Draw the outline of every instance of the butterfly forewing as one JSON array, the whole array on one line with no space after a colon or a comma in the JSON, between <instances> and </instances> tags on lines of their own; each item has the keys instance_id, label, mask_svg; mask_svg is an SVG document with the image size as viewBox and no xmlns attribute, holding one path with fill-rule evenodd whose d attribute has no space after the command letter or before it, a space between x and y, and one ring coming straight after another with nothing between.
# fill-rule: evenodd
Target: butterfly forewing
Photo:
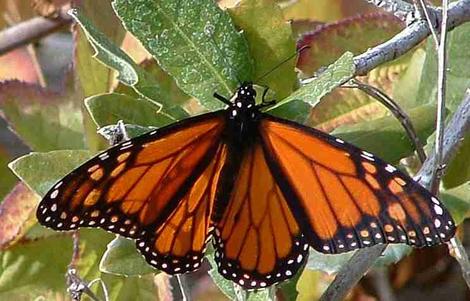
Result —
<instances>
[{"instance_id":1,"label":"butterfly forewing","mask_svg":"<svg viewBox=\"0 0 470 301\"><path fill-rule=\"evenodd\" d=\"M215 112L191 118L167 127L119 144L93 158L72 172L53 186L40 203L37 213L37 217L40 223L57 230L72 230L82 226L98 227L132 238L139 237L159 226L175 209L179 202L207 166L219 147L220 136L225 126L225 121L221 112Z\"/></svg>"},{"instance_id":2,"label":"butterfly forewing","mask_svg":"<svg viewBox=\"0 0 470 301\"><path fill-rule=\"evenodd\" d=\"M259 127L270 166L298 221L302 221L300 226L310 245L319 251L326 253L340 253L380 243L405 243L419 247L433 245L447 241L454 236L455 226L449 214L439 200L405 174L371 154L361 150L341 140L312 129L284 120L265 115Z\"/></svg>"}]
</instances>

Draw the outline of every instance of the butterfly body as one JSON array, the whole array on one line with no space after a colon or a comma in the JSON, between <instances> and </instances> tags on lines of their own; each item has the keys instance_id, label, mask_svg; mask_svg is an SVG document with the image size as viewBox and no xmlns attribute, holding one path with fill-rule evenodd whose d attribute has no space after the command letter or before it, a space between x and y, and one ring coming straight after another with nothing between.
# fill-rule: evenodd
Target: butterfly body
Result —
<instances>
[{"instance_id":1,"label":"butterfly body","mask_svg":"<svg viewBox=\"0 0 470 301\"><path fill-rule=\"evenodd\" d=\"M136 240L136 245L149 264L170 274L183 273L197 269L202 261L207 242L213 241L218 269L223 276L248 289L261 288L292 277L306 261L309 246L328 254L341 253L381 243L404 243L418 247L435 245L449 240L455 233L454 222L440 201L402 172L371 154L325 133L261 112L269 103L255 104L256 93L251 83L244 83L230 100L214 95L228 105L226 109L190 118L119 144L89 160L54 185L39 205L37 216L40 223L57 230L73 230L79 227L98 227Z\"/></svg>"}]
</instances>

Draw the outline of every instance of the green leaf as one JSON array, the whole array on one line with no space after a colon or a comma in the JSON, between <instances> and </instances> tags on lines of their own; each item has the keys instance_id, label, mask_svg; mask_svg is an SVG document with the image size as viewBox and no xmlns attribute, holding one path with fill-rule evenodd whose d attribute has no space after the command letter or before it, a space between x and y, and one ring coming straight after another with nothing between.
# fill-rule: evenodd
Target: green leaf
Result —
<instances>
[{"instance_id":1,"label":"green leaf","mask_svg":"<svg viewBox=\"0 0 470 301\"><path fill-rule=\"evenodd\" d=\"M406 134L404 129L397 119L393 116L388 116L374 120L362 122L354 125L339 127L332 134L359 147L377 155L386 161L394 163L399 161L402 158L411 155L414 151L413 145ZM433 132L435 123L435 107L430 105L424 105L413 109L409 112L409 116L417 134L421 141L425 142L427 137Z\"/></svg>"},{"instance_id":2,"label":"green leaf","mask_svg":"<svg viewBox=\"0 0 470 301\"><path fill-rule=\"evenodd\" d=\"M206 256L210 264L211 268L208 272L214 282L221 291L231 300L237 300L237 292L235 291L234 284L232 281L226 279L220 274L219 273L217 269L217 265L214 259L214 257L212 254Z\"/></svg>"},{"instance_id":3,"label":"green leaf","mask_svg":"<svg viewBox=\"0 0 470 301\"><path fill-rule=\"evenodd\" d=\"M152 268L144 259L141 254L137 250L134 241L121 237L117 237L109 243L106 251L101 259L100 266L100 271L107 273L125 276L135 276L158 272L157 270Z\"/></svg>"},{"instance_id":4,"label":"green leaf","mask_svg":"<svg viewBox=\"0 0 470 301\"><path fill-rule=\"evenodd\" d=\"M66 271L67 266L70 262L72 253L72 242L70 234L60 234L37 240L25 241L1 252L2 265L0 269L0 299L5 300L33 300L41 296L50 299L57 293L65 296L66 292L64 275ZM112 236L101 231L81 231L80 247L82 250L80 258L79 266L87 269L80 269L83 276L89 275L95 278L97 268L93 268L93 264L99 256L107 241Z\"/></svg>"},{"instance_id":5,"label":"green leaf","mask_svg":"<svg viewBox=\"0 0 470 301\"><path fill-rule=\"evenodd\" d=\"M299 42L299 46L303 46L307 45L311 47L303 51L300 55L297 67L302 71L303 75L310 76L318 69L332 63L345 52L351 52L356 55L361 54L369 48L377 45L388 40L396 34L402 29L404 24L396 18L389 14L383 13L381 14L375 14L361 15L345 19L329 24L323 26L314 31L303 36Z\"/></svg>"},{"instance_id":6,"label":"green leaf","mask_svg":"<svg viewBox=\"0 0 470 301\"><path fill-rule=\"evenodd\" d=\"M227 13L219 9L215 2L211 0L193 0L183 1L161 0L113 0L113 7L129 31L140 40L146 49L156 58L163 69L174 77L180 88L187 94L196 97L205 106L209 109L221 108L222 104L214 99L213 94L215 92L229 97L239 84L239 80L248 80L252 78L252 65L246 42L241 34L236 31Z\"/></svg>"},{"instance_id":7,"label":"green leaf","mask_svg":"<svg viewBox=\"0 0 470 301\"><path fill-rule=\"evenodd\" d=\"M355 251L341 254L329 255L324 254L317 251L311 248L309 254L308 260L306 265L306 269L319 270L329 274L333 274L339 271L339 270L351 257Z\"/></svg>"},{"instance_id":8,"label":"green leaf","mask_svg":"<svg viewBox=\"0 0 470 301\"><path fill-rule=\"evenodd\" d=\"M450 211L451 215L457 224L459 224L466 218L470 215L470 182L467 182L455 188L445 190L442 192L440 197L444 204L446 208Z\"/></svg>"},{"instance_id":9,"label":"green leaf","mask_svg":"<svg viewBox=\"0 0 470 301\"><path fill-rule=\"evenodd\" d=\"M13 159L11 155L4 149L2 145L0 145L0 180L1 178L0 185L0 199L4 199L2 198L9 193L14 186L17 181L17 179L12 172L8 169L7 164Z\"/></svg>"},{"instance_id":10,"label":"green leaf","mask_svg":"<svg viewBox=\"0 0 470 301\"><path fill-rule=\"evenodd\" d=\"M143 126L154 126L159 127L170 124L174 121L165 115L160 113L159 107L150 102L122 94L111 93L92 96L86 99L85 104L93 120L98 127L115 124L120 120L127 124L137 124Z\"/></svg>"},{"instance_id":11,"label":"green leaf","mask_svg":"<svg viewBox=\"0 0 470 301\"><path fill-rule=\"evenodd\" d=\"M52 185L91 156L90 151L78 150L62 150L60 151L54 151L46 153L31 153L17 159L9 164L10 169L25 183L42 197L49 190Z\"/></svg>"},{"instance_id":12,"label":"green leaf","mask_svg":"<svg viewBox=\"0 0 470 301\"><path fill-rule=\"evenodd\" d=\"M114 69L118 72L118 79L125 84L133 87L136 92L154 105L159 107L163 105L162 111L169 116L173 116L175 120L188 116L183 110L176 108L174 103L163 94L156 79L135 63L132 60L126 53L108 39L104 34L94 27L92 23L76 9L70 11L70 15L79 23L86 34L88 39L95 50L95 58L107 66Z\"/></svg>"},{"instance_id":13,"label":"green leaf","mask_svg":"<svg viewBox=\"0 0 470 301\"><path fill-rule=\"evenodd\" d=\"M393 99L399 104L402 109L410 109L419 105L418 96L419 83L421 79L423 72L424 64L426 57L426 52L420 48L414 52L406 70L394 84L393 87Z\"/></svg>"},{"instance_id":14,"label":"green leaf","mask_svg":"<svg viewBox=\"0 0 470 301\"><path fill-rule=\"evenodd\" d=\"M375 267L381 267L396 263L406 256L410 254L411 253L413 249L412 247L405 244L389 244L384 251L381 256L377 258L376 262L374 264Z\"/></svg>"},{"instance_id":15,"label":"green leaf","mask_svg":"<svg viewBox=\"0 0 470 301\"><path fill-rule=\"evenodd\" d=\"M109 300L118 301L138 300L147 301L156 301L160 300L158 296L161 288L157 287L154 280L154 275L150 274L142 276L126 277L110 275L111 274L102 274L101 277L107 286L109 291ZM105 300L104 296L100 295L101 299L99 300Z\"/></svg>"},{"instance_id":16,"label":"green leaf","mask_svg":"<svg viewBox=\"0 0 470 301\"><path fill-rule=\"evenodd\" d=\"M2 264L0 268L0 300L35 300L42 297L46 300L61 299L67 299L66 284L64 276L72 255L72 244L71 233L51 235L45 238L33 240L26 240L7 249L0 252ZM80 231L80 239L79 243L80 253L77 269L81 277L88 282L101 276L100 275L97 262L104 251L108 242L114 236L100 230L81 230ZM110 275L102 275L101 277L104 281L109 293L110 300L129 300L133 299L144 300L155 300L156 289L153 283L153 277L118 277ZM104 300L100 285L96 285L91 288L100 299Z\"/></svg>"},{"instance_id":17,"label":"green leaf","mask_svg":"<svg viewBox=\"0 0 470 301\"><path fill-rule=\"evenodd\" d=\"M275 300L274 295L274 287L269 288L265 289L261 289L254 291L247 291L242 288L231 281L226 279L218 273L216 264L214 258L212 254L206 256L212 268L208 272L211 277L216 285L229 299L234 300L257 301L271 301Z\"/></svg>"},{"instance_id":18,"label":"green leaf","mask_svg":"<svg viewBox=\"0 0 470 301\"><path fill-rule=\"evenodd\" d=\"M464 138L454 158L450 162L445 174L443 181L444 187L448 189L456 187L470 180L470 166L469 162L470 154L470 133L467 133Z\"/></svg>"},{"instance_id":19,"label":"green leaf","mask_svg":"<svg viewBox=\"0 0 470 301\"><path fill-rule=\"evenodd\" d=\"M82 102L84 97L90 96L95 94L108 92L113 85L115 80L115 72L94 58L96 52L90 44L85 33L80 26L73 26L72 29L74 41L73 62L76 76L80 85L76 85L81 93L75 97ZM77 4L83 14L87 15L96 28L105 34L108 39L119 45L123 39L125 32L113 10L110 1L80 0ZM87 147L96 151L105 147L107 143L96 132L96 128L88 116L84 114L83 119L84 131Z\"/></svg>"},{"instance_id":20,"label":"green leaf","mask_svg":"<svg viewBox=\"0 0 470 301\"><path fill-rule=\"evenodd\" d=\"M3 113L9 124L28 146L37 151L45 151L64 148L73 149L79 149L84 147L83 135L82 116L81 110L79 104L77 104L72 95L67 94L63 95L46 90L38 86L14 81L0 82L0 109Z\"/></svg>"},{"instance_id":21,"label":"green leaf","mask_svg":"<svg viewBox=\"0 0 470 301\"><path fill-rule=\"evenodd\" d=\"M310 248L309 257L306 266L307 269L315 270L319 270L329 274L335 274L345 265L357 250L341 254L324 254ZM404 244L389 244L381 256L375 261L374 266L379 267L386 266L397 262L410 253L412 249L411 247Z\"/></svg>"},{"instance_id":22,"label":"green leaf","mask_svg":"<svg viewBox=\"0 0 470 301\"><path fill-rule=\"evenodd\" d=\"M180 88L177 85L174 79L159 66L157 61L153 59L149 59L140 63L139 66L145 70L149 75L157 81L162 94L165 95L165 99L169 99L174 106L184 106L187 101L190 100L190 97L182 92ZM117 93L125 94L139 98L137 93L130 87L119 83L117 87L112 92Z\"/></svg>"},{"instance_id":23,"label":"green leaf","mask_svg":"<svg viewBox=\"0 0 470 301\"><path fill-rule=\"evenodd\" d=\"M446 52L448 58L447 73L447 88L446 105L453 113L463 99L466 90L470 85L470 74L468 71L470 68L470 52L461 50L470 48L470 24L463 24L448 33L447 51ZM435 47L433 39L429 37L426 50L426 58L424 68L419 86L419 90L417 100L420 104L425 103L435 103L437 90L437 59L435 51Z\"/></svg>"},{"instance_id":24,"label":"green leaf","mask_svg":"<svg viewBox=\"0 0 470 301\"><path fill-rule=\"evenodd\" d=\"M299 100L304 102L313 107L317 105L321 98L346 81L354 75L354 66L352 53L347 52L334 63L326 68L322 73L312 79L296 91L266 111L272 114L279 116L283 116L284 113L291 114L293 110L289 107L294 100Z\"/></svg>"},{"instance_id":25,"label":"green leaf","mask_svg":"<svg viewBox=\"0 0 470 301\"><path fill-rule=\"evenodd\" d=\"M5 249L10 245L22 237L34 221L30 221L35 211L37 205L39 201L39 197L25 185L23 183L19 182L5 198L0 205L0 220L2 221L0 224L0 249Z\"/></svg>"},{"instance_id":26,"label":"green leaf","mask_svg":"<svg viewBox=\"0 0 470 301\"><path fill-rule=\"evenodd\" d=\"M296 62L295 58L296 48L296 44L293 38L292 30L290 24L285 21L283 14L279 6L272 1L268 0L243 0L237 4L234 8L228 9L233 21L238 28L242 29L249 43L250 51L255 63L254 79L257 79L269 72L269 74L257 81L256 84L265 85L276 92L276 97L281 99L289 95L292 91L295 85L297 78L294 70ZM281 63L290 57L293 57L287 62Z\"/></svg>"},{"instance_id":27,"label":"green leaf","mask_svg":"<svg viewBox=\"0 0 470 301\"><path fill-rule=\"evenodd\" d=\"M114 78L113 71L96 60L93 56L96 52L87 40L86 33L79 26L74 27L76 49L74 55L76 70L84 96L89 96L95 94L108 92L112 84ZM109 1L81 0L79 6L80 11L88 17L87 22L91 23L102 32L110 43L120 44L124 38L125 32L114 12Z\"/></svg>"}]
</instances>

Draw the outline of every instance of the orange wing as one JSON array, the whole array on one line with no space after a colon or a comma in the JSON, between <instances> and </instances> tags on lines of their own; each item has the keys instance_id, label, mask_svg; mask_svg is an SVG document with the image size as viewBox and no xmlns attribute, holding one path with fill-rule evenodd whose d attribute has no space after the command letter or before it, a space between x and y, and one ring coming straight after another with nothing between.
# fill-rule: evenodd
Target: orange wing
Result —
<instances>
[{"instance_id":1,"label":"orange wing","mask_svg":"<svg viewBox=\"0 0 470 301\"><path fill-rule=\"evenodd\" d=\"M138 246L150 264L171 273L194 269L196 262L201 259L206 240L209 236L209 223L218 175L219 170L225 159L225 150L220 140L225 124L224 114L220 111L188 119L117 145L93 158L72 172L53 186L40 203L37 213L37 217L41 224L57 230L71 230L81 227L98 227L131 238L138 238Z\"/></svg>"},{"instance_id":2,"label":"orange wing","mask_svg":"<svg viewBox=\"0 0 470 301\"><path fill-rule=\"evenodd\" d=\"M310 245L322 253L340 253L380 243L404 243L418 247L435 245L449 240L455 233L454 222L439 200L405 174L371 154L361 150L337 138L298 124L266 115L260 124L260 131L268 163L273 173Z\"/></svg>"},{"instance_id":3,"label":"orange wing","mask_svg":"<svg viewBox=\"0 0 470 301\"><path fill-rule=\"evenodd\" d=\"M257 142L243 154L236 154L243 158L238 171L229 201L220 219L215 221L215 259L220 273L226 278L234 281L243 287L251 289L265 287L282 280L291 278L303 264L307 257L308 247L301 234L300 229L279 187L276 183L268 167L262 148Z\"/></svg>"}]
</instances>

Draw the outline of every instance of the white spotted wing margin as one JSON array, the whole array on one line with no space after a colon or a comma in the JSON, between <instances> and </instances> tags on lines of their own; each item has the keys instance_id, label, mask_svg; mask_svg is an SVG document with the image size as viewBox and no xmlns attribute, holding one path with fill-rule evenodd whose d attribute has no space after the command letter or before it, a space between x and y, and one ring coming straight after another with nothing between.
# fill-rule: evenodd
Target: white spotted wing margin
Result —
<instances>
[{"instance_id":1,"label":"white spotted wing margin","mask_svg":"<svg viewBox=\"0 0 470 301\"><path fill-rule=\"evenodd\" d=\"M223 110L187 119L121 143L97 155L71 172L52 186L39 204L36 214L38 221L43 225L58 231L69 231L84 227L98 227L129 238L139 238L152 231L165 220L178 205L184 195L214 157L219 148L220 136L225 126L225 120Z\"/></svg>"},{"instance_id":2,"label":"white spotted wing margin","mask_svg":"<svg viewBox=\"0 0 470 301\"><path fill-rule=\"evenodd\" d=\"M300 231L298 225L268 167L260 143L255 143L244 155L236 177L227 207L222 209L223 213L220 220L215 221L214 241L215 255L215 260L219 273L227 279L231 280L246 289L260 289L293 277L305 263L308 255L308 246Z\"/></svg>"},{"instance_id":3,"label":"white spotted wing margin","mask_svg":"<svg viewBox=\"0 0 470 301\"><path fill-rule=\"evenodd\" d=\"M309 245L321 253L334 254L341 253L382 243L403 243L416 247L434 246L448 241L455 235L455 224L449 213L440 201L406 174L372 154L362 150L340 139L302 125L264 114L260 129L263 145L269 165L295 216Z\"/></svg>"}]
</instances>

